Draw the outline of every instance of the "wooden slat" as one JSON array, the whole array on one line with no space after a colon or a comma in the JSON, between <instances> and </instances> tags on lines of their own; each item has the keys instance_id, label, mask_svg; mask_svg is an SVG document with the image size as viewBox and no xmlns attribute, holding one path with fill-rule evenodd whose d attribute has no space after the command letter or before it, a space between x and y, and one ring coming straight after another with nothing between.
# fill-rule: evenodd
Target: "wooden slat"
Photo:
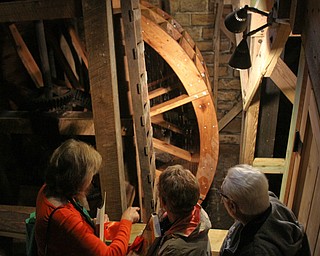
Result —
<instances>
[{"instance_id":1,"label":"wooden slat","mask_svg":"<svg viewBox=\"0 0 320 256\"><path fill-rule=\"evenodd\" d=\"M150 100L157 97L167 93L171 91L172 90L171 87L161 87L154 90L150 91L149 92L149 100Z\"/></svg>"},{"instance_id":2,"label":"wooden slat","mask_svg":"<svg viewBox=\"0 0 320 256\"><path fill-rule=\"evenodd\" d=\"M189 96L184 94L177 97L169 100L165 102L159 104L150 108L150 115L152 116L157 115L175 108L186 104L191 102L199 98L205 97L209 93L206 91L202 92L195 95Z\"/></svg>"},{"instance_id":3,"label":"wooden slat","mask_svg":"<svg viewBox=\"0 0 320 256\"><path fill-rule=\"evenodd\" d=\"M91 89L92 105L95 130L97 150L101 153L103 161L100 173L101 192L107 191L106 207L110 219L117 220L121 218L122 213L127 207L125 184L124 166L121 131L120 112L118 97L118 90L116 64L115 58L112 9L110 1L100 0L84 0L82 1L86 46L88 51L89 75Z\"/></svg>"},{"instance_id":4,"label":"wooden slat","mask_svg":"<svg viewBox=\"0 0 320 256\"><path fill-rule=\"evenodd\" d=\"M15 47L19 56L21 60L28 72L36 86L37 87L39 88L44 86L43 77L42 79L42 74L36 62L30 52L19 32L15 24L8 25L13 39L15 43Z\"/></svg>"},{"instance_id":5,"label":"wooden slat","mask_svg":"<svg viewBox=\"0 0 320 256\"><path fill-rule=\"evenodd\" d=\"M183 48L189 57L189 58L193 60L195 57L195 52L194 50L188 42L184 37L181 37L179 41L180 46Z\"/></svg>"},{"instance_id":6,"label":"wooden slat","mask_svg":"<svg viewBox=\"0 0 320 256\"><path fill-rule=\"evenodd\" d=\"M270 76L270 77L273 81L284 94L288 99L292 104L294 102L295 90L297 79L295 75L290 69L284 62L281 58L278 58L278 60Z\"/></svg>"},{"instance_id":7,"label":"wooden slat","mask_svg":"<svg viewBox=\"0 0 320 256\"><path fill-rule=\"evenodd\" d=\"M81 17L81 5L79 1L73 0L67 0L69 1L61 0L50 1L44 0L28 0L24 1L7 1L0 4L0 23L9 22L39 20L62 19L68 18Z\"/></svg>"},{"instance_id":8,"label":"wooden slat","mask_svg":"<svg viewBox=\"0 0 320 256\"><path fill-rule=\"evenodd\" d=\"M220 119L218 124L219 128L219 132L220 131L230 122L242 111L242 106L243 106L241 101L239 101L224 117Z\"/></svg>"},{"instance_id":9,"label":"wooden slat","mask_svg":"<svg viewBox=\"0 0 320 256\"><path fill-rule=\"evenodd\" d=\"M283 49L290 33L290 29L289 25L284 24L280 24L273 30L269 28L265 34L265 39L262 44L260 50L259 57L255 58L250 73L249 80L248 89L245 93L244 104L244 109L247 110L250 105L253 98L261 82L263 77L268 73L272 72Z\"/></svg>"},{"instance_id":10,"label":"wooden slat","mask_svg":"<svg viewBox=\"0 0 320 256\"><path fill-rule=\"evenodd\" d=\"M182 39L183 38L181 33L179 31L178 32L174 26L166 21L165 22L159 23L159 26L169 34L173 39L177 41Z\"/></svg>"},{"instance_id":11,"label":"wooden slat","mask_svg":"<svg viewBox=\"0 0 320 256\"><path fill-rule=\"evenodd\" d=\"M162 151L170 154L180 158L188 161L192 161L192 156L190 152L175 146L168 143L164 141L158 140L160 139L153 138L153 141L154 147Z\"/></svg>"},{"instance_id":12,"label":"wooden slat","mask_svg":"<svg viewBox=\"0 0 320 256\"><path fill-rule=\"evenodd\" d=\"M162 114L158 114L160 115L156 115L151 118L151 122L154 124L158 125L164 128L172 131L179 134L185 134L185 132L180 128L174 124L169 122L165 120L164 119Z\"/></svg>"}]
</instances>

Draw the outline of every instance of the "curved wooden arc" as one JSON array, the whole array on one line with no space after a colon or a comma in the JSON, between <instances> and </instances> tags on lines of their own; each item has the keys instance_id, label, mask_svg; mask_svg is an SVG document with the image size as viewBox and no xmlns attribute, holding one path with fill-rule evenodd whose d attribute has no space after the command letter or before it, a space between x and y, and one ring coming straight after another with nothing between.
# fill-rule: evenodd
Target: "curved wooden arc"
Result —
<instances>
[{"instance_id":1,"label":"curved wooden arc","mask_svg":"<svg viewBox=\"0 0 320 256\"><path fill-rule=\"evenodd\" d=\"M143 41L151 46L167 63L177 75L182 83L188 95L185 100L192 103L197 119L200 138L200 151L199 162L196 176L200 184L201 200L205 198L213 180L217 165L219 150L219 143L218 124L209 80L207 70L200 52L195 45L191 38L174 19L161 10L149 4L142 2L141 7L142 14L141 19ZM162 112L154 112L155 115Z\"/></svg>"}]
</instances>

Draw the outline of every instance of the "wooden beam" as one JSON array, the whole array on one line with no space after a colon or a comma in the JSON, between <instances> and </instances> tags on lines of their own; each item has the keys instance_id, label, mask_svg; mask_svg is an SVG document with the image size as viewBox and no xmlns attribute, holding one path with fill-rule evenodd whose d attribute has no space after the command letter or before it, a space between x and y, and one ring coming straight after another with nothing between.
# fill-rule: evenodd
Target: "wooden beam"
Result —
<instances>
[{"instance_id":1,"label":"wooden beam","mask_svg":"<svg viewBox=\"0 0 320 256\"><path fill-rule=\"evenodd\" d=\"M0 23L11 22L17 22L39 20L64 19L78 17L80 17L82 13L81 9L81 5L79 1L73 0L67 0L69 1L61 0L50 1L44 0L28 0L24 1L10 1L0 3Z\"/></svg>"},{"instance_id":2,"label":"wooden beam","mask_svg":"<svg viewBox=\"0 0 320 256\"><path fill-rule=\"evenodd\" d=\"M139 0L121 0L121 6L123 25L125 50L126 54L129 90L131 97L133 116L133 121L135 134L134 138L135 142L135 147L138 165L137 168L137 174L139 186L139 195L141 219L144 223L147 223L151 215L155 210L156 200L154 197L153 191L155 175L155 158L154 149L152 141L153 134L152 130L150 114L150 104L148 98L148 93L147 76L145 64L144 49L144 44L141 32L141 13L139 4Z\"/></svg>"},{"instance_id":3,"label":"wooden beam","mask_svg":"<svg viewBox=\"0 0 320 256\"><path fill-rule=\"evenodd\" d=\"M182 134L186 134L185 133L181 128L176 125L165 120L164 119L162 114L158 114L160 115L156 115L151 118L151 122L154 124L158 125L164 128L172 131L176 133Z\"/></svg>"},{"instance_id":4,"label":"wooden beam","mask_svg":"<svg viewBox=\"0 0 320 256\"><path fill-rule=\"evenodd\" d=\"M240 101L222 118L221 118L218 124L219 130L220 131L230 122L242 111L242 108L243 106L241 101Z\"/></svg>"},{"instance_id":5,"label":"wooden beam","mask_svg":"<svg viewBox=\"0 0 320 256\"><path fill-rule=\"evenodd\" d=\"M295 75L281 58L278 58L278 60L273 70L270 75L270 77L272 80L278 87L288 99L292 104L294 102L295 90L297 79L296 75Z\"/></svg>"},{"instance_id":6,"label":"wooden beam","mask_svg":"<svg viewBox=\"0 0 320 256\"><path fill-rule=\"evenodd\" d=\"M276 137L276 133L278 120L278 116L280 100L280 91L278 87L274 83L271 79L268 78L263 80L260 91L260 99L259 122L259 128L257 132L256 146L255 155L257 157L274 157L274 148Z\"/></svg>"},{"instance_id":7,"label":"wooden beam","mask_svg":"<svg viewBox=\"0 0 320 256\"><path fill-rule=\"evenodd\" d=\"M284 170L285 159L281 158L255 158L252 165L260 170L264 173L267 174L283 174Z\"/></svg>"},{"instance_id":8,"label":"wooden beam","mask_svg":"<svg viewBox=\"0 0 320 256\"><path fill-rule=\"evenodd\" d=\"M172 89L171 87L167 87L165 88L161 87L156 89L155 90L149 91L149 100L150 100L157 97L167 93L171 91Z\"/></svg>"},{"instance_id":9,"label":"wooden beam","mask_svg":"<svg viewBox=\"0 0 320 256\"><path fill-rule=\"evenodd\" d=\"M175 108L186 104L191 102L197 99L204 97L208 95L208 91L206 89L206 91L189 96L185 94L179 96L175 98L171 99L167 101L154 106L150 108L150 115L152 116L157 115Z\"/></svg>"},{"instance_id":10,"label":"wooden beam","mask_svg":"<svg viewBox=\"0 0 320 256\"><path fill-rule=\"evenodd\" d=\"M250 71L248 87L244 94L244 110L248 109L254 96L256 93L264 76L268 76L273 70L283 49L288 38L290 33L290 29L289 25L283 24L275 24L275 28L266 29L265 37L262 43L259 53L253 62L251 71Z\"/></svg>"},{"instance_id":11,"label":"wooden beam","mask_svg":"<svg viewBox=\"0 0 320 256\"><path fill-rule=\"evenodd\" d=\"M154 147L162 151L178 157L185 160L190 161L192 161L192 156L190 152L170 144L164 141L158 140L160 139L153 138L153 141Z\"/></svg>"},{"instance_id":12,"label":"wooden beam","mask_svg":"<svg viewBox=\"0 0 320 256\"><path fill-rule=\"evenodd\" d=\"M298 73L298 76L295 93L295 98L292 111L291 118L287 147L286 152L286 159L283 178L282 179L280 194L280 200L286 203L290 208L292 205L292 201L294 197L294 194L299 167L299 159L296 163L296 157L300 158L299 154L293 152L294 142L295 144L296 132L300 125L299 112L300 106L300 100L302 100L301 95L306 82L306 78L307 70L305 61L305 57L303 47L300 54Z\"/></svg>"},{"instance_id":13,"label":"wooden beam","mask_svg":"<svg viewBox=\"0 0 320 256\"><path fill-rule=\"evenodd\" d=\"M116 63L115 56L113 26L113 19L111 2L103 0L83 0L82 3L86 46L88 51L89 75L94 123L97 149L101 154L103 160L100 172L101 193L107 191L106 206L110 220L120 220L123 211L127 208L127 204L125 186L124 164L121 131L120 114L118 91Z\"/></svg>"},{"instance_id":14,"label":"wooden beam","mask_svg":"<svg viewBox=\"0 0 320 256\"><path fill-rule=\"evenodd\" d=\"M259 113L260 103L260 96L257 92L254 99L249 107L247 111L243 112L244 113L243 118L243 124L241 141L240 146L241 144L240 155L240 161L241 163L252 164L254 159L255 150L258 124Z\"/></svg>"},{"instance_id":15,"label":"wooden beam","mask_svg":"<svg viewBox=\"0 0 320 256\"><path fill-rule=\"evenodd\" d=\"M22 62L29 74L35 84L37 88L43 87L44 85L42 74L37 64L29 50L18 30L15 24L12 24L8 26L13 40L14 41L16 50Z\"/></svg>"}]
</instances>

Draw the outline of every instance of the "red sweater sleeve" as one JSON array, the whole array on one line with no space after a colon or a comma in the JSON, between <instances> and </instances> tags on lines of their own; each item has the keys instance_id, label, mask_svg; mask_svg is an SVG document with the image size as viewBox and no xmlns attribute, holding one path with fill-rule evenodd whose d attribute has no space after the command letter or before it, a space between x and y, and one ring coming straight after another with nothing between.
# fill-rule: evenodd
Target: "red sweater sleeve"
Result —
<instances>
[{"instance_id":1,"label":"red sweater sleeve","mask_svg":"<svg viewBox=\"0 0 320 256\"><path fill-rule=\"evenodd\" d=\"M64 243L64 246L73 247L72 249L76 255L106 255L115 256L126 255L130 238L130 234L132 223L127 220L121 220L120 223L119 230L115 238L109 246L108 246L97 237L94 233L91 227L80 217L76 214L72 214L66 212L67 209L62 209L62 211L58 210L57 215L53 219L52 223L54 223L57 228L55 232L57 236L60 232L60 234L65 234L65 238L61 242L68 241L68 245ZM54 232L53 227L51 230Z\"/></svg>"}]
</instances>

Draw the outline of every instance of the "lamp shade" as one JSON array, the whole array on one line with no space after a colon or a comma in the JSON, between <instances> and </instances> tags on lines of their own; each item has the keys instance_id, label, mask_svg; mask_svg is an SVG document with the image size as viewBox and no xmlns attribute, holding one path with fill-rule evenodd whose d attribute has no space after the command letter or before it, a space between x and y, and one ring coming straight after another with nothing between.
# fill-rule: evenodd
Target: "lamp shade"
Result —
<instances>
[{"instance_id":1,"label":"lamp shade","mask_svg":"<svg viewBox=\"0 0 320 256\"><path fill-rule=\"evenodd\" d=\"M245 37L239 44L236 48L234 52L229 61L229 66L235 69L247 69L251 67L251 62L249 48Z\"/></svg>"},{"instance_id":2,"label":"lamp shade","mask_svg":"<svg viewBox=\"0 0 320 256\"><path fill-rule=\"evenodd\" d=\"M224 22L227 29L231 32L236 33L240 33L246 30L247 26L247 6L244 7L239 9L234 11L234 12L228 14L226 17Z\"/></svg>"}]
</instances>

